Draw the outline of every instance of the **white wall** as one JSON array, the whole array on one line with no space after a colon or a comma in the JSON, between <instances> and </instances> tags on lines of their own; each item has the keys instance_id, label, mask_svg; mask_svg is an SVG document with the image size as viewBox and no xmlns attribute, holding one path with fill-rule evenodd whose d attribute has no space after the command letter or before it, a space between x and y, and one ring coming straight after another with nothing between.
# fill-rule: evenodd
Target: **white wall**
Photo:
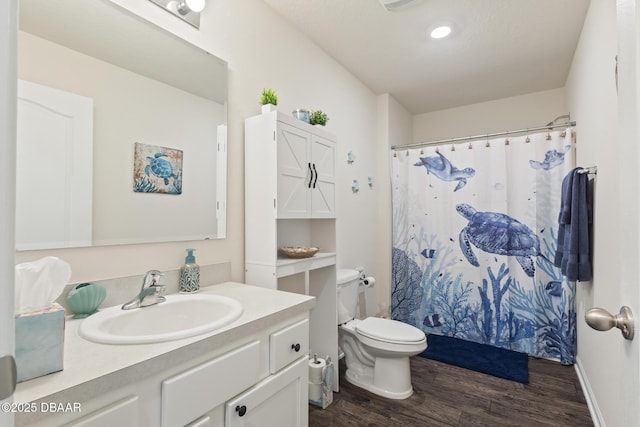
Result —
<instances>
[{"instance_id":1,"label":"white wall","mask_svg":"<svg viewBox=\"0 0 640 427\"><path fill-rule=\"evenodd\" d=\"M557 117L569 113L565 98L564 88L559 88L551 90L506 98L418 115L414 117L413 132L414 142L421 142L514 130L545 125Z\"/></svg>"},{"instance_id":2,"label":"white wall","mask_svg":"<svg viewBox=\"0 0 640 427\"><path fill-rule=\"evenodd\" d=\"M576 301L578 319L582 320L586 309L596 306L615 308L619 297L617 292L610 292L610 284L618 283L620 275L616 267L619 254L617 236L619 231L614 206L618 205L617 167L616 146L617 101L614 72L617 49L616 36L616 17L615 2L591 2L566 85L568 101L578 125L578 137L577 162L581 165L598 165L598 173L595 187L593 241L593 282L579 284ZM608 413L607 408L615 408L618 395L611 380L619 375L611 371L622 367L603 363L601 348L613 348L620 340L619 335L598 333L590 329L584 321L578 321L578 358L596 398L605 419L615 420L615 413Z\"/></svg>"},{"instance_id":3,"label":"white wall","mask_svg":"<svg viewBox=\"0 0 640 427\"><path fill-rule=\"evenodd\" d=\"M378 203L376 227L376 256L377 264L374 273L377 283L373 291L369 290L367 294L367 314L390 316L392 238L392 219L390 165L390 146L406 144L412 142L413 116L389 94L378 96L378 132L380 136L377 153L377 161L380 178L377 183L378 193Z\"/></svg>"},{"instance_id":4,"label":"white wall","mask_svg":"<svg viewBox=\"0 0 640 427\"><path fill-rule=\"evenodd\" d=\"M286 113L296 108L321 109L330 115L327 130L338 135L337 162L338 189L337 251L339 265L347 267L360 266L371 272L375 267L375 216L370 215L377 210L377 186L371 191L366 184L367 177L372 174L376 183L385 178L378 176L375 149L378 137L376 130L377 98L372 92L334 60L272 11L262 0L220 0L208 3L201 20L201 29L197 30L146 0L111 0L229 62L227 238L223 240L145 245L133 245L50 251L17 252L17 262L23 262L51 254L64 259L72 265L72 282L86 281L140 274L155 267L162 270L177 268L184 262L184 247L196 247L199 265L228 261L232 262L232 279L242 281L244 277L244 175L243 164L244 142L244 118L260 113L259 98L263 87L273 88L279 96L279 109ZM359 179L361 190L357 195L351 192L351 179ZM347 166L346 155L352 149L358 157L353 165Z\"/></svg>"},{"instance_id":5,"label":"white wall","mask_svg":"<svg viewBox=\"0 0 640 427\"><path fill-rule=\"evenodd\" d=\"M619 284L622 280L621 271L623 235L632 231L622 229L625 210L619 180L622 175L620 159L629 156L632 163L636 160L632 152L618 150L625 142L618 142L619 109L614 70L616 57L619 53L617 33L616 2L592 1L585 22L566 85L569 103L579 125L577 159L580 165L597 165L598 171L595 187L593 241L593 282L579 284L577 296L578 318L578 364L585 379L588 395L591 399L597 422L609 426L626 425L625 409L630 409L621 397L622 391L622 378L630 374L623 363L611 363L622 359L626 345L618 333L604 333L591 330L583 320L586 309L596 306L615 312L621 304ZM631 191L638 191L630 182ZM606 348L606 358L602 350Z\"/></svg>"}]
</instances>

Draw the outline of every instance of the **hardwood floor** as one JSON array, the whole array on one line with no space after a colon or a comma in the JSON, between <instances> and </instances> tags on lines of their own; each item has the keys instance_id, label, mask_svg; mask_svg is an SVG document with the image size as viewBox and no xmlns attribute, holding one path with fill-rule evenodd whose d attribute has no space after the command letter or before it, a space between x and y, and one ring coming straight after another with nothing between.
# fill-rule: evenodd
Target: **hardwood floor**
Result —
<instances>
[{"instance_id":1,"label":"hardwood floor","mask_svg":"<svg viewBox=\"0 0 640 427\"><path fill-rule=\"evenodd\" d=\"M309 405L309 427L353 427L370 426L393 427L470 426L594 426L574 368L543 359L529 358L530 383L526 385L506 380L416 356L411 358L412 378L414 393L410 398L403 400L393 400L380 397L350 384L344 378L345 363L340 362L340 393L334 393L334 402L325 410Z\"/></svg>"}]
</instances>

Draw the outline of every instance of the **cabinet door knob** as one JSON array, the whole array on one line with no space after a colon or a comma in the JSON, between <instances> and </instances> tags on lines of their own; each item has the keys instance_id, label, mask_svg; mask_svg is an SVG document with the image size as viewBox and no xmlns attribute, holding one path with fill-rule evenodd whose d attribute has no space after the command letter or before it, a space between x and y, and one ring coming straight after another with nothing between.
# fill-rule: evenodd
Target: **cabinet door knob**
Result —
<instances>
[{"instance_id":1,"label":"cabinet door knob","mask_svg":"<svg viewBox=\"0 0 640 427\"><path fill-rule=\"evenodd\" d=\"M245 415L247 410L247 409L245 405L239 406L240 405L236 406L235 411L238 412L239 416L241 417Z\"/></svg>"},{"instance_id":2,"label":"cabinet door knob","mask_svg":"<svg viewBox=\"0 0 640 427\"><path fill-rule=\"evenodd\" d=\"M297 344L292 344L291 349L295 350L295 352L299 352L301 347L299 343Z\"/></svg>"}]
</instances>

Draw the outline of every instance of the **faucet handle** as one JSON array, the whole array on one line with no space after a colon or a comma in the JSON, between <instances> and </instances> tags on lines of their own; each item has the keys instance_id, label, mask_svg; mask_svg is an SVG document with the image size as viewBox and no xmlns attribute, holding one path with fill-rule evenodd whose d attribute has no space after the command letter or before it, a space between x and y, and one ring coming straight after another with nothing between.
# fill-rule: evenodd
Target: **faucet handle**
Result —
<instances>
[{"instance_id":1,"label":"faucet handle","mask_svg":"<svg viewBox=\"0 0 640 427\"><path fill-rule=\"evenodd\" d=\"M143 286L142 284L143 289L150 287L155 287L162 286L159 282L161 276L163 276L163 273L158 270L151 270L146 273L146 274L143 281Z\"/></svg>"}]
</instances>

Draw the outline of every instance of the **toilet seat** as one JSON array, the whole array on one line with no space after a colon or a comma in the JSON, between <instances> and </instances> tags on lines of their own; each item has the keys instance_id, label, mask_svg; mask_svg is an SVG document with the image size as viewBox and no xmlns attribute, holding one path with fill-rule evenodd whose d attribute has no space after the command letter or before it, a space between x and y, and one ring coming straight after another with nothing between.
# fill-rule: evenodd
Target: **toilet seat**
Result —
<instances>
[{"instance_id":1,"label":"toilet seat","mask_svg":"<svg viewBox=\"0 0 640 427\"><path fill-rule=\"evenodd\" d=\"M377 341L393 344L416 344L425 341L426 337L424 332L410 325L395 320L372 317L370 317L358 322L355 326L355 330L358 335Z\"/></svg>"}]
</instances>

